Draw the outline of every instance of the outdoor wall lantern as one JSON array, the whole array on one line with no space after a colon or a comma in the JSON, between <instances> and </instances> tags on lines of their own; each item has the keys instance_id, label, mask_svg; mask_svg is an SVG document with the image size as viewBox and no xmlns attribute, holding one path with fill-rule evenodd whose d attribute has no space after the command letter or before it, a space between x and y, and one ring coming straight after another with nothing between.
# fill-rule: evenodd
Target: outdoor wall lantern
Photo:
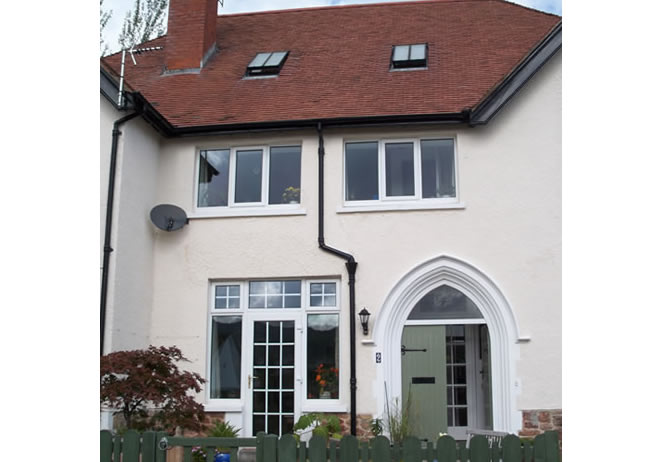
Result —
<instances>
[{"instance_id":1,"label":"outdoor wall lantern","mask_svg":"<svg viewBox=\"0 0 670 462\"><path fill-rule=\"evenodd\" d=\"M359 315L364 335L368 335L368 324L370 316L370 313L366 310L365 306L359 313Z\"/></svg>"}]
</instances>

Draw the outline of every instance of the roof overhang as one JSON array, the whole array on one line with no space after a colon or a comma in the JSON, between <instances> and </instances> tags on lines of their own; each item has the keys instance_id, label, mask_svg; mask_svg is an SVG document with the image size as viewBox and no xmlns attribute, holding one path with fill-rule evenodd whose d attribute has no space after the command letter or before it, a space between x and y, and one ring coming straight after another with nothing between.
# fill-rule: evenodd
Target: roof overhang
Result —
<instances>
[{"instance_id":1,"label":"roof overhang","mask_svg":"<svg viewBox=\"0 0 670 462\"><path fill-rule=\"evenodd\" d=\"M118 85L113 75L101 67L101 93L119 109L142 108L143 112L142 117L166 137L180 137L214 135L261 131L294 130L313 128L318 123L328 127L372 126L389 125L428 124L433 123L446 124L466 124L472 126L487 124L500 110L562 46L562 22L559 22L535 48L497 85L489 93L474 109L466 108L462 112L406 115L392 115L340 118L256 122L252 123L175 127L138 91L125 92L124 107L117 107Z\"/></svg>"},{"instance_id":2,"label":"roof overhang","mask_svg":"<svg viewBox=\"0 0 670 462\"><path fill-rule=\"evenodd\" d=\"M549 33L479 104L472 110L470 124L474 126L488 123L498 112L525 84L562 46L562 21L560 21Z\"/></svg>"}]
</instances>

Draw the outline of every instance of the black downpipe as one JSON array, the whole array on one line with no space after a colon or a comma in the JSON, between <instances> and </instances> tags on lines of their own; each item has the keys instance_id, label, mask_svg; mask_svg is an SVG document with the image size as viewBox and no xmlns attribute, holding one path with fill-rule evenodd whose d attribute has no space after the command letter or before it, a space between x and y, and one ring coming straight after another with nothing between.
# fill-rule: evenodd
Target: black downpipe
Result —
<instances>
[{"instance_id":1,"label":"black downpipe","mask_svg":"<svg viewBox=\"0 0 670 462\"><path fill-rule=\"evenodd\" d=\"M113 250L111 247L111 234L114 191L118 144L119 135L121 135L120 126L132 119L142 114L142 110L138 110L114 122L112 133L112 145L111 149L107 201L106 220L104 240L101 290L100 313L100 355L102 356L103 352L106 311L110 255Z\"/></svg>"},{"instance_id":2,"label":"black downpipe","mask_svg":"<svg viewBox=\"0 0 670 462\"><path fill-rule=\"evenodd\" d=\"M349 303L350 307L349 314L350 321L349 325L350 329L350 384L351 406L350 424L351 434L355 436L357 431L356 418L356 392L357 386L356 371L355 337L356 315L355 292L355 276L357 265L355 258L350 254L326 245L324 235L324 162L325 152L323 140L322 126L320 122L316 125L319 138L318 151L318 162L319 176L318 191L319 203L318 210L319 230L318 239L319 247L323 250L346 260L346 266L349 278Z\"/></svg>"}]
</instances>

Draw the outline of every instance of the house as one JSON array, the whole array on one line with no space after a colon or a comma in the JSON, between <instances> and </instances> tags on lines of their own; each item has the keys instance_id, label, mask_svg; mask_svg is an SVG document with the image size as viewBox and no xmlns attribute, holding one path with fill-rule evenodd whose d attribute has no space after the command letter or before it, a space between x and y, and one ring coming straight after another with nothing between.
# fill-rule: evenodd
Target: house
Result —
<instances>
[{"instance_id":1,"label":"house","mask_svg":"<svg viewBox=\"0 0 670 462\"><path fill-rule=\"evenodd\" d=\"M101 237L104 263L101 303L101 352L176 344L192 362L185 366L208 379L198 399L212 416L223 416L249 436L261 431L286 433L301 414L314 411L338 414L348 431L367 436L371 421L411 397L414 434L434 440L441 431L463 440L469 427L531 435L561 426L561 18L500 0L438 0L312 8L217 16L216 0L170 1L168 34L140 46L150 50L125 58L121 107L117 98L122 62L120 53L101 59ZM154 225L149 214L158 203L181 208L189 220L167 231ZM366 329L360 312L369 313Z\"/></svg>"}]
</instances>

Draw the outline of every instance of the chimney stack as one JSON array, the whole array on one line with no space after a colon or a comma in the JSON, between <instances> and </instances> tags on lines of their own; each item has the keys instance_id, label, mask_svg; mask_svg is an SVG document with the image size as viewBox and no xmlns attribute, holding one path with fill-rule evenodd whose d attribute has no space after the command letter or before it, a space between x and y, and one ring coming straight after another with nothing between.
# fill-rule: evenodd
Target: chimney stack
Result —
<instances>
[{"instance_id":1,"label":"chimney stack","mask_svg":"<svg viewBox=\"0 0 670 462\"><path fill-rule=\"evenodd\" d=\"M201 69L207 60L213 53L216 47L216 29L217 7L218 0L170 0L169 7L166 53L166 66L168 72L188 70L192 71Z\"/></svg>"}]
</instances>

